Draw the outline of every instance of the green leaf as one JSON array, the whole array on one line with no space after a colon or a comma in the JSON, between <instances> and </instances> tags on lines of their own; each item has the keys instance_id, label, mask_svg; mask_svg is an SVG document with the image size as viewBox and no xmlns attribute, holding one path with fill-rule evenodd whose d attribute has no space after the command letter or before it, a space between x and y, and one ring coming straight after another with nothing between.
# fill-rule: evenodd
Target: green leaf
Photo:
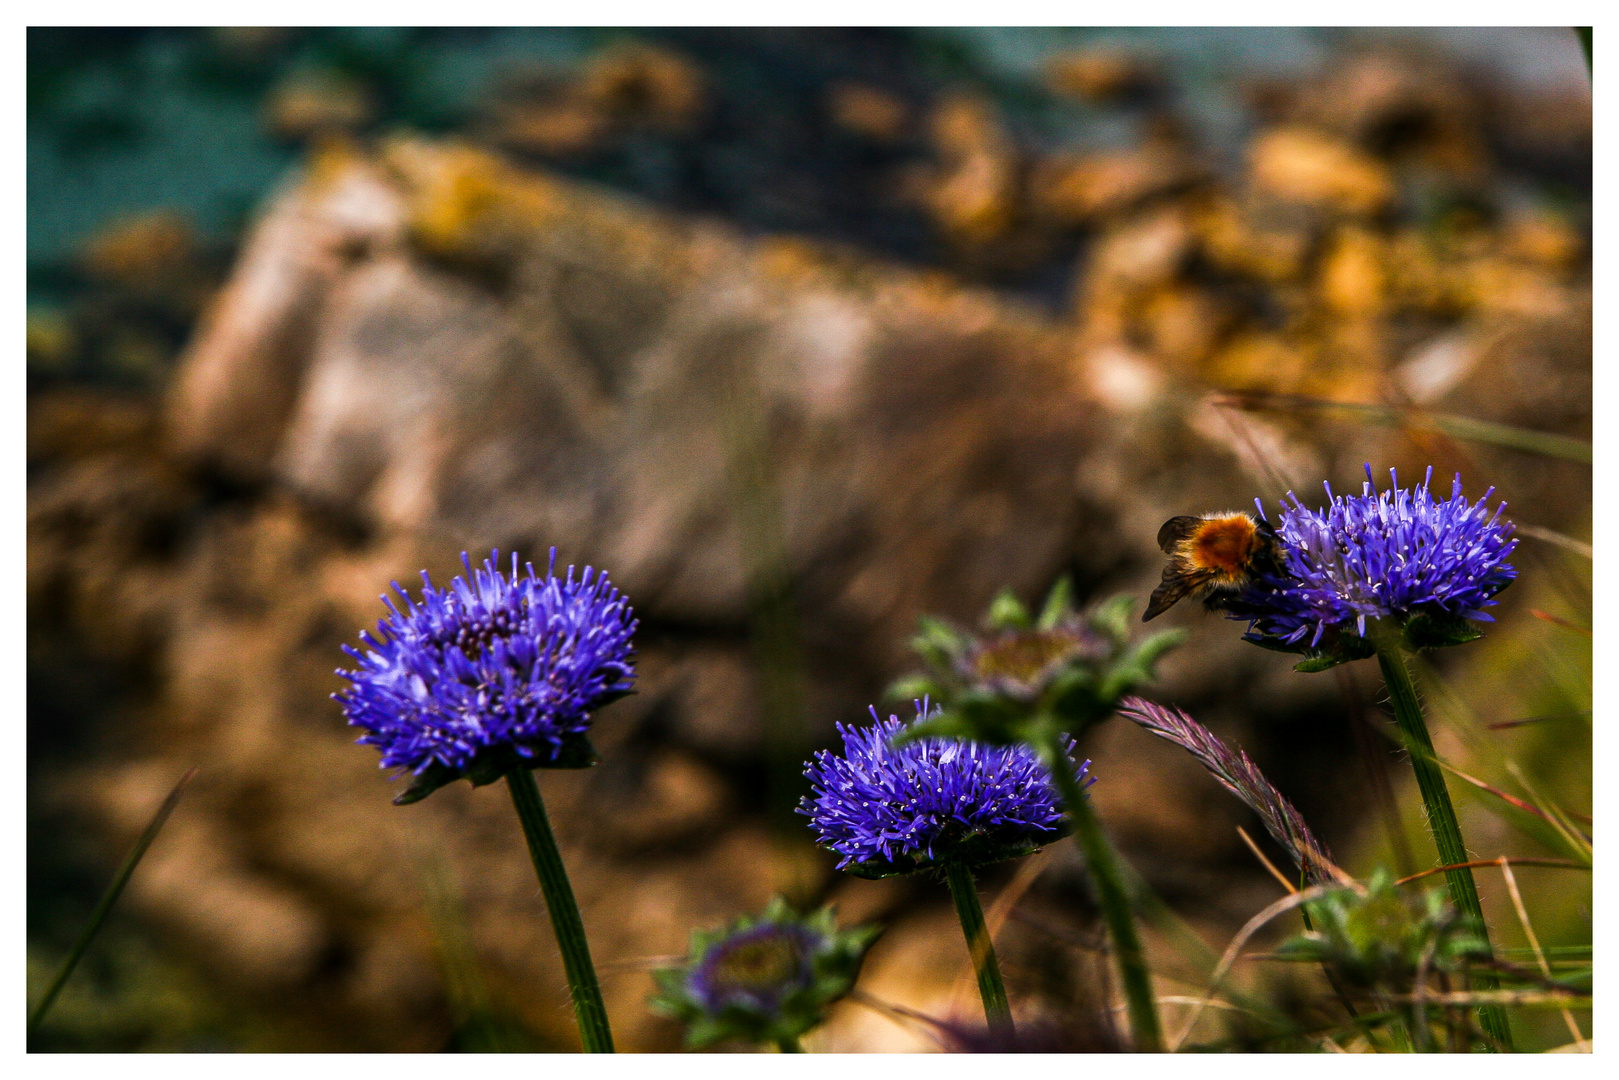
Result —
<instances>
[{"instance_id":1,"label":"green leaf","mask_svg":"<svg viewBox=\"0 0 1619 1080\"><path fill-rule=\"evenodd\" d=\"M1254 633L1244 635L1243 640L1267 650L1292 655L1308 654L1311 650L1308 646L1301 643L1287 641L1281 638Z\"/></svg>"},{"instance_id":2,"label":"green leaf","mask_svg":"<svg viewBox=\"0 0 1619 1080\"><path fill-rule=\"evenodd\" d=\"M1283 639L1255 633L1246 634L1243 639L1268 650L1306 657L1295 665L1294 670L1305 674L1324 671L1344 663L1369 658L1375 654L1375 648L1370 639L1330 630L1319 647L1312 647L1302 642L1288 642Z\"/></svg>"},{"instance_id":3,"label":"green leaf","mask_svg":"<svg viewBox=\"0 0 1619 1080\"><path fill-rule=\"evenodd\" d=\"M409 786L392 800L394 805L399 806L408 805L419 801L440 788L460 779L462 774L458 771L434 762L421 773L414 776Z\"/></svg>"}]
</instances>

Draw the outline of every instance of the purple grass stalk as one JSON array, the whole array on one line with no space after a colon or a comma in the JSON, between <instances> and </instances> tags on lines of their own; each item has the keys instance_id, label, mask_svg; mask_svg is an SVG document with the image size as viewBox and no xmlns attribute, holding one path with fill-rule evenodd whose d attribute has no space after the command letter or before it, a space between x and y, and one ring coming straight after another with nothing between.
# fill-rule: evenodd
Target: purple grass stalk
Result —
<instances>
[{"instance_id":1,"label":"purple grass stalk","mask_svg":"<svg viewBox=\"0 0 1619 1080\"><path fill-rule=\"evenodd\" d=\"M1132 696L1123 700L1117 712L1150 732L1187 750L1229 791L1251 808L1260 818L1268 833L1289 855L1306 879L1315 884L1336 882L1336 868L1325 845L1315 837L1299 812L1265 777L1242 750L1229 747L1214 734L1181 711Z\"/></svg>"}]
</instances>

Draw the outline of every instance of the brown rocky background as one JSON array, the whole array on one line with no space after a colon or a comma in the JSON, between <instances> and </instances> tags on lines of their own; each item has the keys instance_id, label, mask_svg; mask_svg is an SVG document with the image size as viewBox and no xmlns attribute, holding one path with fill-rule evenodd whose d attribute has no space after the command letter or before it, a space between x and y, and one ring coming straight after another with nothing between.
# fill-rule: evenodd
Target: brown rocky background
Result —
<instances>
[{"instance_id":1,"label":"brown rocky background","mask_svg":"<svg viewBox=\"0 0 1619 1080\"><path fill-rule=\"evenodd\" d=\"M623 1049L673 1050L679 1032L644 1009L650 964L683 949L688 930L759 906L775 892L891 924L860 985L875 998L938 1015L972 1016L964 952L937 884L849 880L781 820L793 792L782 771L862 713L910 663L905 641L924 612L971 624L1003 587L1032 602L1065 573L1085 600L1149 592L1161 566L1152 538L1165 517L1357 483L1362 461L1496 485L1524 524L1523 583L1504 597L1501 627L1536 626L1528 607L1582 610L1577 550L1590 529L1589 466L1446 429L1444 414L1590 439L1589 99L1511 89L1436 57L1386 48L1343 52L1314 77L1246 85L1247 134L1224 148L1194 138L1152 57L1098 49L1053 60L1045 93L1144 118L1137 141L1083 153L1031 146L980 90L914 93L850 78L825 86L823 123L875 155L905 143L879 194L933 238L929 258L664 204L571 177L568 166L650 132L700 132L718 105L702 61L671 46L606 49L570 79L513 83L457 136L376 135L345 119L343 93L284 87L269 118L308 144L300 166L263 204L220 286L181 224L159 217L123 225L82 257L103 299L201 313L172 372L138 392L42 378L28 400L29 845L104 875L188 767L199 775L130 886L116 993L63 999L187 1045L369 1050L575 1046L559 963L510 807L500 790L453 786L407 809L331 703L343 644L380 615L379 592L427 567L440 582L493 547L606 568L640 614L638 694L598 716L599 768L542 775ZM1404 780L1371 727L1373 678L1293 675L1284 659L1238 643L1238 627L1183 605L1163 620L1193 632L1154 688L1251 752L1348 863L1401 856L1379 806ZM1217 949L1277 888L1234 832L1255 824L1183 754L1115 722L1089 739L1102 815L1137 869ZM1055 847L1000 938L1014 995L1031 1016L1100 996L1085 940L1096 931L1076 856ZM812 1049L932 1049L929 1038L869 1008L845 1003ZM1510 675L1520 656L1492 654L1486 672L1445 661L1485 719L1504 720L1546 695ZM59 340L30 323L30 360ZM986 876L986 902L1013 877L1008 866Z\"/></svg>"}]
</instances>

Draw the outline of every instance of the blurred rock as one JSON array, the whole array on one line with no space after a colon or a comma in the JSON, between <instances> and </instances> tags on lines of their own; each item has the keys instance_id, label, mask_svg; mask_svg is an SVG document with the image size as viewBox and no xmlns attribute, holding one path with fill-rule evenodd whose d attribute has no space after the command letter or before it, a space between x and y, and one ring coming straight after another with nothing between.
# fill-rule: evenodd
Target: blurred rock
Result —
<instances>
[{"instance_id":1,"label":"blurred rock","mask_svg":"<svg viewBox=\"0 0 1619 1080\"><path fill-rule=\"evenodd\" d=\"M1321 78L1300 84L1301 90L1290 111L1293 120L1345 138L1371 153L1386 158L1418 159L1458 176L1475 176L1485 167L1486 157L1476 99L1453 68L1435 57L1380 49L1351 56Z\"/></svg>"},{"instance_id":2,"label":"blurred rock","mask_svg":"<svg viewBox=\"0 0 1619 1080\"><path fill-rule=\"evenodd\" d=\"M1159 89L1161 82L1159 71L1147 58L1105 46L1058 55L1047 63L1045 77L1046 84L1056 93L1092 102L1110 101L1144 94Z\"/></svg>"},{"instance_id":3,"label":"blurred rock","mask_svg":"<svg viewBox=\"0 0 1619 1080\"><path fill-rule=\"evenodd\" d=\"M936 162L920 184L919 198L946 240L971 255L1004 240L1017 223L1019 212L1019 183L1022 164L1018 150L987 101L977 97L957 96L941 100L928 118L928 131Z\"/></svg>"},{"instance_id":4,"label":"blurred rock","mask_svg":"<svg viewBox=\"0 0 1619 1080\"><path fill-rule=\"evenodd\" d=\"M861 83L843 82L832 86L828 95L828 106L833 122L846 131L877 142L891 142L901 137L910 119L910 110L906 102L885 90Z\"/></svg>"},{"instance_id":5,"label":"blurred rock","mask_svg":"<svg viewBox=\"0 0 1619 1080\"><path fill-rule=\"evenodd\" d=\"M323 69L295 73L273 89L265 105L264 124L277 139L304 140L356 132L372 121L377 113L371 91L362 81Z\"/></svg>"},{"instance_id":6,"label":"blurred rock","mask_svg":"<svg viewBox=\"0 0 1619 1080\"><path fill-rule=\"evenodd\" d=\"M888 139L927 152L911 179L945 245L936 262L969 275L1069 266L1044 286L1054 314L932 269L885 264L850 249L655 209L455 142L394 141L374 152L323 140L304 170L268 201L161 406L107 393L47 390L29 401L28 568L31 749L113 665L123 686L88 736L29 783L117 849L130 843L164 785L194 764L203 769L131 900L214 977L286 1003L334 1046L433 1049L449 1044L453 1011L439 983L423 880L432 859L447 859L492 996L548 1047L576 1045L554 943L504 792L457 785L407 809L331 703L343 644L383 614L377 594L425 567L441 582L490 546L606 567L642 616L638 692L598 718L599 769L541 776L623 1048L674 1050L679 1034L645 1012L648 958L682 951L690 929L755 908L780 888L800 900L841 899L851 919L893 919L863 986L910 1008L948 1013L967 961L941 892L925 883L854 883L768 830L783 681L802 682L800 744L825 745L911 663L905 641L924 611L970 623L1004 586L1031 601L1066 572L1083 600L1149 590L1161 567L1153 537L1164 518L1356 480L1361 462L1466 468L1468 481L1497 479L1522 521L1578 531L1589 508L1585 467L1349 420L1288 398L1248 410L1206 391L1243 389L1372 403L1388 399L1584 438L1591 429L1589 250L1579 215L1459 175L1400 116L1491 125L1405 68L1344 74L1356 107L1338 123L1296 89L1253 144L1249 184L1165 129L1135 146L1073 155L1027 146L986 98L935 98L922 131L921 101L852 77L814 107L864 154ZM1159 691L1250 752L1331 842L1352 835L1367 814L1336 683L1291 675L1285 659L1240 644L1235 627L1186 603L1163 618L1198 635L1166 661ZM1087 739L1102 808L1134 865L1214 939L1234 931L1271 889L1234 834L1245 813L1182 754L1132 728L1103 728ZM707 83L675 54L611 53L568 79L514 94L497 128L514 148L585 157L627 132L701 130ZM849 1002L819 1036L822 1050L933 1048L934 1040ZM1084 930L1092 915L1071 845L1060 846L1038 902ZM1053 939L1008 926L1018 995L1043 1008ZM161 228L98 255L111 280L165 250ZM783 596L794 614L787 669L765 649ZM47 355L47 328L30 329L30 355Z\"/></svg>"},{"instance_id":7,"label":"blurred rock","mask_svg":"<svg viewBox=\"0 0 1619 1080\"><path fill-rule=\"evenodd\" d=\"M28 367L56 374L65 372L78 348L77 335L71 321L65 312L57 309L41 309L29 308L26 319L26 355Z\"/></svg>"},{"instance_id":8,"label":"blurred rock","mask_svg":"<svg viewBox=\"0 0 1619 1080\"><path fill-rule=\"evenodd\" d=\"M155 281L182 275L192 270L198 257L197 240L187 218L173 211L158 211L126 219L93 237L84 250L82 260L86 272L129 289L150 288Z\"/></svg>"},{"instance_id":9,"label":"blurred rock","mask_svg":"<svg viewBox=\"0 0 1619 1080\"><path fill-rule=\"evenodd\" d=\"M694 63L670 49L634 43L606 50L593 57L580 71L564 78L547 74L511 82L498 96L491 110L492 138L502 146L554 157L573 157L601 149L609 142L638 131L669 134L685 132L701 118L708 100L703 73Z\"/></svg>"},{"instance_id":10,"label":"blurred rock","mask_svg":"<svg viewBox=\"0 0 1619 1080\"><path fill-rule=\"evenodd\" d=\"M1345 227L1338 231L1323 259L1321 270L1321 294L1327 308L1339 316L1352 319L1365 319L1381 314L1385 304L1385 273L1386 255L1380 238L1363 228Z\"/></svg>"},{"instance_id":11,"label":"blurred rock","mask_svg":"<svg viewBox=\"0 0 1619 1080\"><path fill-rule=\"evenodd\" d=\"M1138 149L1073 157L1051 157L1041 162L1030 178L1029 199L1037 212L1061 224L1084 223L1108 214L1129 210L1154 197L1181 189L1194 180L1197 174L1192 164L1176 147L1149 144Z\"/></svg>"}]
</instances>

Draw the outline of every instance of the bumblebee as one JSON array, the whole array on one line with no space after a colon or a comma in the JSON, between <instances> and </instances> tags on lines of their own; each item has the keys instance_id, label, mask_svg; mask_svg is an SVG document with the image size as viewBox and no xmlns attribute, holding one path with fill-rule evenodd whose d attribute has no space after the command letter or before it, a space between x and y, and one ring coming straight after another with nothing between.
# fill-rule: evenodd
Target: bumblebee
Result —
<instances>
[{"instance_id":1,"label":"bumblebee","mask_svg":"<svg viewBox=\"0 0 1619 1080\"><path fill-rule=\"evenodd\" d=\"M1241 589L1260 571L1276 568L1281 541L1270 523L1241 512L1232 511L1170 518L1160 529L1156 541L1170 559L1142 617L1144 622L1156 617L1190 594L1200 595L1209 609L1223 608L1226 595Z\"/></svg>"}]
</instances>

